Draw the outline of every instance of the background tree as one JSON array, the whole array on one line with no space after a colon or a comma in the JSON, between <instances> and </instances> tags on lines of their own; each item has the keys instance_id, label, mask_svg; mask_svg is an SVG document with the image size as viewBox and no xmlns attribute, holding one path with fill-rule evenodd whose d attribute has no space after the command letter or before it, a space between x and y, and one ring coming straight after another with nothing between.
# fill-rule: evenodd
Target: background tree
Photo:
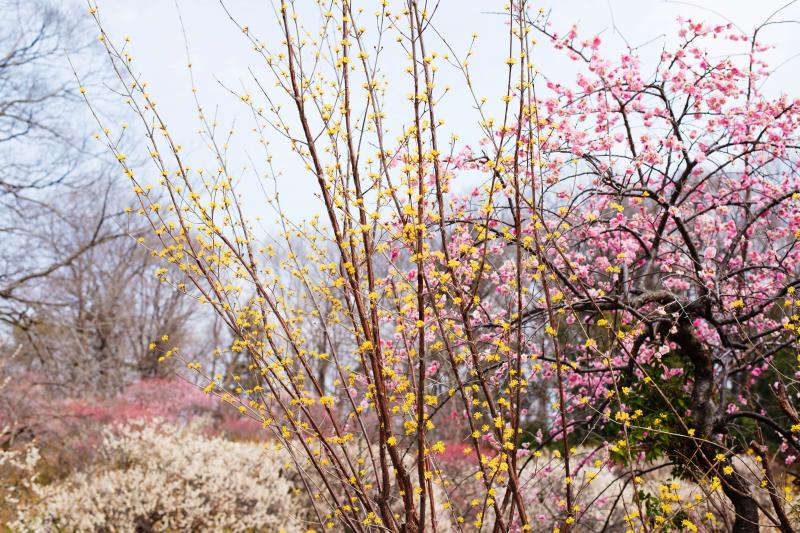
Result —
<instances>
[{"instance_id":1,"label":"background tree","mask_svg":"<svg viewBox=\"0 0 800 533\"><path fill-rule=\"evenodd\" d=\"M0 31L0 218L0 229L4 243L0 264L0 291L3 321L12 322L23 316L27 299L22 293L27 284L44 277L61 266L68 264L89 247L108 238L109 227L102 224L109 212L95 220L99 224L66 247L41 246L56 220L69 218L69 207L58 201L58 196L97 180L99 159L86 148L87 132L80 124L86 114L81 109L65 58L65 51L81 52L87 44L75 39L82 24L69 12L46 2L23 2L16 0L2 0L0 12L5 23Z\"/></svg>"},{"instance_id":2,"label":"background tree","mask_svg":"<svg viewBox=\"0 0 800 533\"><path fill-rule=\"evenodd\" d=\"M15 355L4 370L39 373L38 381L59 386L60 394L108 393L135 379L163 376L175 367L157 364L159 356L152 346L183 341L186 349L212 354L213 347L189 301L177 298L154 280L159 267L142 235L142 226L129 223L127 177L119 175L103 153L98 153L91 141L90 123L72 67L77 68L94 86L103 80L107 70L94 64L98 56L89 48L91 29L72 5L41 1L1 0L0 17L5 23L0 30L0 237L4 243L0 255L0 320L6 327L0 332L6 339L4 356Z\"/></svg>"}]
</instances>

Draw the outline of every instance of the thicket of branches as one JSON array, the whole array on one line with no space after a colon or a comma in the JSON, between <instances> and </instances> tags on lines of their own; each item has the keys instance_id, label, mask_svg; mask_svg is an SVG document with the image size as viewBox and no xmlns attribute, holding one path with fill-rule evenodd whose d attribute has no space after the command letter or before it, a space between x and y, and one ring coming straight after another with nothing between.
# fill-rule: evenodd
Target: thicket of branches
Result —
<instances>
[{"instance_id":1,"label":"thicket of branches","mask_svg":"<svg viewBox=\"0 0 800 533\"><path fill-rule=\"evenodd\" d=\"M227 13L262 60L248 93L239 94L271 165L291 154L316 179L324 215L302 224L281 215L279 230L266 237L243 213L244 176L228 162L227 140L197 101L204 139L216 161L210 169L186 161L127 50L104 32L98 8L90 7L127 102L140 120L160 188L132 167L112 128L102 138L135 186L141 214L154 229L154 253L166 262L159 279L212 308L235 336L230 350L248 355L249 367L233 376L216 375L172 344L161 348L163 359L181 358L207 382L205 390L239 406L285 447L313 500L318 525L355 531L489 530L493 531L706 530L758 531L761 525L791 532L798 518L790 484L797 452L797 268L800 219L796 152L800 111L793 96L765 97L758 89L768 73L758 32L745 36L731 26L682 21L678 45L663 50L654 69L643 69L634 51L615 58L603 57L601 39L558 30L523 0L506 7L507 31L502 114L491 119L473 92L468 57L436 31L435 7L412 0L361 7L347 0L317 1L318 14L293 1L274 3L277 39L262 37L235 13ZM460 98L473 101L481 117L469 137L480 141L462 145L438 111L449 90L437 84L438 71L447 67L463 75ZM564 53L581 65L576 81L545 81L533 65L537 54ZM705 52L711 39L726 39L743 54L719 58ZM409 98L400 104L386 96L387 81L402 85ZM388 45L398 43L408 58L401 63L385 60ZM292 154L272 153L276 138L289 145ZM691 498L680 492L681 482L694 485ZM649 483L657 473L672 482Z\"/></svg>"}]
</instances>

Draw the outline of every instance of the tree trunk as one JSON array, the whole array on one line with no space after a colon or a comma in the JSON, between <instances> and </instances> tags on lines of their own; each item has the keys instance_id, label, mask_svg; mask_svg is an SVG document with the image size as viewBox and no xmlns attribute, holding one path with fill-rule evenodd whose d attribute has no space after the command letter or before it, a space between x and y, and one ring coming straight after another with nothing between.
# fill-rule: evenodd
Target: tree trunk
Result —
<instances>
[{"instance_id":1,"label":"tree trunk","mask_svg":"<svg viewBox=\"0 0 800 533\"><path fill-rule=\"evenodd\" d=\"M759 533L759 520L758 507L756 502L752 496L748 487L747 481L736 472L730 476L726 476L727 478L723 484L723 491L734 506L736 516L731 533Z\"/></svg>"},{"instance_id":2,"label":"tree trunk","mask_svg":"<svg viewBox=\"0 0 800 533\"><path fill-rule=\"evenodd\" d=\"M713 400L714 386L713 360L711 355L695 334L690 317L683 315L678 321L677 330L670 335L693 364L694 370L691 405L692 415L692 425L701 439L711 440L714 426L715 405ZM759 521L758 506L751 493L748 481L735 471L727 475L715 468L722 482L723 491L734 506L735 518L732 533L759 533ZM703 470L714 465L713 450L708 449L697 441L692 441L699 452L699 457L705 464Z\"/></svg>"}]
</instances>

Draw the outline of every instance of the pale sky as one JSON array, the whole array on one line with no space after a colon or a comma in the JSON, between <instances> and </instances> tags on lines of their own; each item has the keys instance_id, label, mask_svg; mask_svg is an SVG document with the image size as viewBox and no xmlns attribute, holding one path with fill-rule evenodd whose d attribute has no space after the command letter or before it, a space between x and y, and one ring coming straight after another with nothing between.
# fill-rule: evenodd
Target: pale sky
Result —
<instances>
[{"instance_id":1,"label":"pale sky","mask_svg":"<svg viewBox=\"0 0 800 533\"><path fill-rule=\"evenodd\" d=\"M631 46L637 46L644 63L657 59L665 38L675 38L678 16L714 23L732 22L748 33L775 11L788 3L784 0L697 0L690 2L655 0L543 0L540 6L552 11L553 28L563 32L576 22L583 37L600 34L608 57L624 50L623 36ZM118 42L130 35L129 48L174 136L186 146L187 157L205 158L196 133L198 124L190 90L184 46L174 0L96 0L106 29ZM250 158L264 160L250 131L253 122L244 106L220 85L219 81L237 90L250 82L248 67L261 68L253 51L241 32L229 21L218 0L177 0L187 33L196 82L207 113L217 105L219 122L226 125L235 120L237 132L232 141L240 168ZM464 52L474 31L479 33L476 55L471 62L479 95L498 102L504 88L507 29L499 13L505 3L485 0L443 0L433 22L455 50ZM759 38L777 47L768 55L772 68L781 65L765 90L771 94L783 92L800 96L797 72L800 61L799 23L772 25ZM274 153L277 166L285 172L278 185L285 208L293 218L307 217L319 210L313 196L317 182L293 160L284 160ZM228 0L225 4L261 38L278 38L272 9L268 0ZM441 105L439 114L448 120L446 131L475 132L476 115L466 94L458 89L460 77L452 73L452 92ZM548 78L567 83L574 81L574 66L546 43L534 49L534 61ZM272 216L259 208L258 186L247 184L248 212ZM781 12L776 21L800 20L800 1ZM396 108L405 109L408 105L405 86L397 95ZM364 5L369 13L378 4L375 0L353 3ZM405 65L405 56L398 50L392 53ZM724 43L718 53L731 53ZM434 43L432 49L444 49Z\"/></svg>"}]
</instances>

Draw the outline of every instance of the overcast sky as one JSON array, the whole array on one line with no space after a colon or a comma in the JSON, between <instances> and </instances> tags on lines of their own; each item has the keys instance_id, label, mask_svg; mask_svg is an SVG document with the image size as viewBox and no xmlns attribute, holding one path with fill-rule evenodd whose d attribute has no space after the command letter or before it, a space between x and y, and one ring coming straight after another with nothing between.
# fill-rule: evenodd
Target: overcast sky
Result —
<instances>
[{"instance_id":1,"label":"overcast sky","mask_svg":"<svg viewBox=\"0 0 800 533\"><path fill-rule=\"evenodd\" d=\"M732 22L747 33L788 2L771 0L697 0L693 2L654 0L544 0L539 5L552 12L553 29L566 30L575 22L584 37L600 34L610 54L623 52L625 41L637 47L644 62L656 59L665 40L675 35L678 16L716 23ZM196 135L198 124L192 101L185 54L176 5L173 0L97 0L106 30L118 40L131 36L130 49L174 135L187 147L187 157L203 158L203 148ZM197 86L207 111L218 105L220 123L227 124L237 120L237 133L233 142L241 167L259 150L248 134L251 125L245 107L220 84L238 89L249 80L248 67L259 68L259 64L241 32L229 21L218 0L177 0L188 37ZM455 50L465 51L473 32L479 32L477 56L471 61L479 94L497 100L504 89L506 30L503 19L495 13L501 11L504 3L485 0L443 0L434 22ZM773 94L783 92L800 96L797 73L800 60L793 57L800 52L800 23L773 25L761 36L761 40L776 45L769 57L771 65L778 68L765 91ZM293 161L283 161L275 154L276 163L286 172L279 182L283 204L294 218L306 217L319 210L311 195L316 182ZM261 36L277 36L273 13L268 0L229 0L225 4ZM458 89L458 77L453 77L454 90L443 104L442 112L448 119L448 127L459 132L475 130L476 115L466 94ZM548 78L569 83L574 77L573 66L548 46L543 45L535 50L534 61ZM800 2L782 11L776 20L800 20ZM248 193L248 210L258 210L257 187L251 183L245 186ZM397 99L396 107L408 106L404 91ZM369 11L377 5L377 0L362 1ZM720 48L717 53L731 53L730 49Z\"/></svg>"}]
</instances>

